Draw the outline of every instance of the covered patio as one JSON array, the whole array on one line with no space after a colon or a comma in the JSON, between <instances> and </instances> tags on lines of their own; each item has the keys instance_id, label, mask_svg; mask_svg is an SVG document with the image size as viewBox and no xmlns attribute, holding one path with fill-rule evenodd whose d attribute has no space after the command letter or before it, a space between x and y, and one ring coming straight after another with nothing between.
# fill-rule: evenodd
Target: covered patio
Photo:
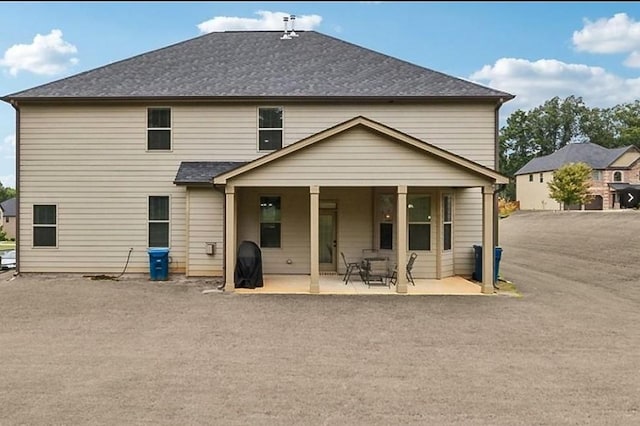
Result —
<instances>
[{"instance_id":1,"label":"covered patio","mask_svg":"<svg viewBox=\"0 0 640 426\"><path fill-rule=\"evenodd\" d=\"M345 285L342 274L319 275L319 294L348 295L392 295L396 294L415 295L482 295L482 289L479 284L458 276L449 277L441 279L415 279L415 286L408 284L406 293L398 293L394 285L374 285L368 286L357 278L351 280ZM264 276L264 286L253 289L236 288L235 292L242 294L313 294L310 290L310 275L281 275L269 274Z\"/></svg>"}]
</instances>

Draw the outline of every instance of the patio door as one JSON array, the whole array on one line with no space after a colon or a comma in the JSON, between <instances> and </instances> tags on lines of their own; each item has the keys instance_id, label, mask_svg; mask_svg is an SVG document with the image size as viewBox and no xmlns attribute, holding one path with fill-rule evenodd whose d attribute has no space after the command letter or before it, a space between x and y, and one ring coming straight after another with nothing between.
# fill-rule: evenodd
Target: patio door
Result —
<instances>
[{"instance_id":1,"label":"patio door","mask_svg":"<svg viewBox=\"0 0 640 426\"><path fill-rule=\"evenodd\" d=\"M319 216L319 265L320 271L336 271L337 248L336 239L336 217L337 219L336 209L320 209Z\"/></svg>"}]
</instances>

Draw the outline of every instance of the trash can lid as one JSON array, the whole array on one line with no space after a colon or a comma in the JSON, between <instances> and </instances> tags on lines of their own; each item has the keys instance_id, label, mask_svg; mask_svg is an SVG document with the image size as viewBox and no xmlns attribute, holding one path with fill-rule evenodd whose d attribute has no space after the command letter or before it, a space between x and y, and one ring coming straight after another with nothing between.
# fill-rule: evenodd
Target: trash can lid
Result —
<instances>
[{"instance_id":1,"label":"trash can lid","mask_svg":"<svg viewBox=\"0 0 640 426\"><path fill-rule=\"evenodd\" d=\"M148 251L149 254L162 254L169 253L169 248L149 248Z\"/></svg>"}]
</instances>

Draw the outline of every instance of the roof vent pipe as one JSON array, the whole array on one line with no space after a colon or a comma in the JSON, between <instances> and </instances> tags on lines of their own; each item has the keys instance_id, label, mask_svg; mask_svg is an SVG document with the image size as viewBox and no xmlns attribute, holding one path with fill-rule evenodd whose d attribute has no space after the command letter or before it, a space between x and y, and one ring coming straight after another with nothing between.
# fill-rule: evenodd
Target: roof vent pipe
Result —
<instances>
[{"instance_id":1,"label":"roof vent pipe","mask_svg":"<svg viewBox=\"0 0 640 426\"><path fill-rule=\"evenodd\" d=\"M284 25L284 33L281 39L291 39L287 32L288 32L288 22L289 18L287 17L283 17Z\"/></svg>"},{"instance_id":2,"label":"roof vent pipe","mask_svg":"<svg viewBox=\"0 0 640 426\"><path fill-rule=\"evenodd\" d=\"M298 37L298 35L299 34L295 33L294 29L296 17L296 15L292 15L290 16L291 26L291 31L289 32L289 36L292 37Z\"/></svg>"}]
</instances>

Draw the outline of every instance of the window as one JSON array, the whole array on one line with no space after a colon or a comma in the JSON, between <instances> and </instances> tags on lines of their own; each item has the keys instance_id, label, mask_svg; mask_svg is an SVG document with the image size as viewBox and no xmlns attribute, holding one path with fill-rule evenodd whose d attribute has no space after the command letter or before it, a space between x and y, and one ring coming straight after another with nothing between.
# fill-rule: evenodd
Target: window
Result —
<instances>
[{"instance_id":1,"label":"window","mask_svg":"<svg viewBox=\"0 0 640 426\"><path fill-rule=\"evenodd\" d=\"M539 176L539 182L542 183L543 183L544 180L543 179L544 176L543 173L540 173Z\"/></svg>"},{"instance_id":2,"label":"window","mask_svg":"<svg viewBox=\"0 0 640 426\"><path fill-rule=\"evenodd\" d=\"M150 196L148 200L148 215L149 219L148 236L148 241L149 247L169 247L169 225L170 219L169 196Z\"/></svg>"},{"instance_id":3,"label":"window","mask_svg":"<svg viewBox=\"0 0 640 426\"><path fill-rule=\"evenodd\" d=\"M529 177L529 182L533 182L534 178L533 180L533 174L530 174Z\"/></svg>"},{"instance_id":4,"label":"window","mask_svg":"<svg viewBox=\"0 0 640 426\"><path fill-rule=\"evenodd\" d=\"M270 151L282 148L283 132L283 109L280 107L261 107L258 111L258 119L259 123L258 136L259 141L258 148L261 151Z\"/></svg>"},{"instance_id":5,"label":"window","mask_svg":"<svg viewBox=\"0 0 640 426\"><path fill-rule=\"evenodd\" d=\"M148 150L171 150L171 108L149 108L147 111L148 115L147 136L148 136L147 147Z\"/></svg>"},{"instance_id":6,"label":"window","mask_svg":"<svg viewBox=\"0 0 640 426\"><path fill-rule=\"evenodd\" d=\"M378 201L379 221L379 248L382 250L393 250L393 223L395 203L395 195L389 194L380 194Z\"/></svg>"},{"instance_id":7,"label":"window","mask_svg":"<svg viewBox=\"0 0 640 426\"><path fill-rule=\"evenodd\" d=\"M430 250L431 231L430 227L431 215L431 200L429 195L408 195L407 201L408 215L409 250Z\"/></svg>"},{"instance_id":8,"label":"window","mask_svg":"<svg viewBox=\"0 0 640 426\"><path fill-rule=\"evenodd\" d=\"M33 205L33 247L57 247L57 205Z\"/></svg>"},{"instance_id":9,"label":"window","mask_svg":"<svg viewBox=\"0 0 640 426\"><path fill-rule=\"evenodd\" d=\"M452 195L445 194L442 201L443 211L443 250L447 251L452 249Z\"/></svg>"},{"instance_id":10,"label":"window","mask_svg":"<svg viewBox=\"0 0 640 426\"><path fill-rule=\"evenodd\" d=\"M593 170L592 173L592 180L597 181L603 180L602 179L602 171L600 170Z\"/></svg>"},{"instance_id":11,"label":"window","mask_svg":"<svg viewBox=\"0 0 640 426\"><path fill-rule=\"evenodd\" d=\"M277 196L267 196L263 197L260 197L260 247L269 248L277 248L281 247L281 199Z\"/></svg>"},{"instance_id":12,"label":"window","mask_svg":"<svg viewBox=\"0 0 640 426\"><path fill-rule=\"evenodd\" d=\"M615 171L613 175L613 181L616 182L622 182L622 172L620 171Z\"/></svg>"}]
</instances>

